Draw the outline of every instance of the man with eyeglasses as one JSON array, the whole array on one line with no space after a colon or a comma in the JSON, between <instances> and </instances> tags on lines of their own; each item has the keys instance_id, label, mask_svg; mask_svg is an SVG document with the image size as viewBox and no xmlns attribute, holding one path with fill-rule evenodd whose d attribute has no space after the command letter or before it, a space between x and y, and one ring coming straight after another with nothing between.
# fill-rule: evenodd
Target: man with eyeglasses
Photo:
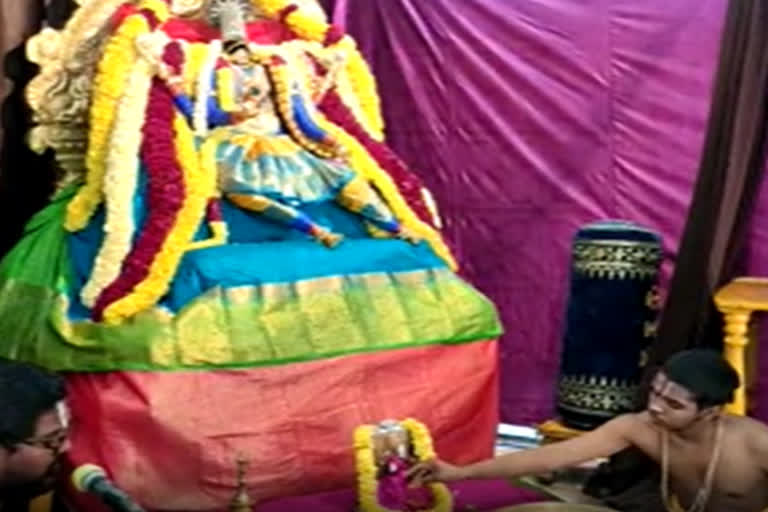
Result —
<instances>
[{"instance_id":1,"label":"man with eyeglasses","mask_svg":"<svg viewBox=\"0 0 768 512\"><path fill-rule=\"evenodd\" d=\"M27 504L33 498L50 490L56 482L62 454L68 449L69 413L65 403L65 386L62 378L30 365L0 360L0 512L27 510Z\"/></svg>"}]
</instances>

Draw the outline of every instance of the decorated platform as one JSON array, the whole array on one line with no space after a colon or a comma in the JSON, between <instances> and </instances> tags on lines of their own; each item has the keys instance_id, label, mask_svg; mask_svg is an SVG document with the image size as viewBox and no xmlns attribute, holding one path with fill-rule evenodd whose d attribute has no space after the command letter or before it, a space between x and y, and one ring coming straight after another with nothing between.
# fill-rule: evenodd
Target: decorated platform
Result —
<instances>
[{"instance_id":1,"label":"decorated platform","mask_svg":"<svg viewBox=\"0 0 768 512\"><path fill-rule=\"evenodd\" d=\"M67 373L75 423L70 463L97 463L136 500L151 510L212 510L226 506L237 485L236 458L244 456L253 468L245 482L255 502L354 486L356 479L352 434L356 427L390 418L418 418L431 432L438 453L462 463L491 456L497 417L497 338L502 331L494 304L456 274L458 264L438 228L440 216L428 190L386 144L375 80L353 40L328 21L315 2L274 0L83 0L63 30L46 29L27 43L27 54L41 69L26 91L36 125L28 137L33 150L55 152L59 173L58 190L48 206L31 219L21 240L0 265L0 356L36 363Z\"/></svg>"}]
</instances>

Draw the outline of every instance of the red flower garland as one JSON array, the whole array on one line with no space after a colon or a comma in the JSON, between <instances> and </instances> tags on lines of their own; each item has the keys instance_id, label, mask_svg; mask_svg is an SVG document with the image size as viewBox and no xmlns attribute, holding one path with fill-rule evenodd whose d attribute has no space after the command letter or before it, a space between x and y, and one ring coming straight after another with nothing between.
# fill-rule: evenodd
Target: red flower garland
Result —
<instances>
[{"instance_id":1,"label":"red flower garland","mask_svg":"<svg viewBox=\"0 0 768 512\"><path fill-rule=\"evenodd\" d=\"M217 198L213 198L208 201L206 208L206 218L208 222L219 222L223 220L223 217L220 200Z\"/></svg>"},{"instance_id":2,"label":"red flower garland","mask_svg":"<svg viewBox=\"0 0 768 512\"><path fill-rule=\"evenodd\" d=\"M422 194L423 185L420 179L413 173L408 168L386 144L376 141L367 132L358 122L350 110L335 91L331 90L325 95L320 103L319 108L330 121L344 129L347 133L356 139L369 153L382 169L390 175L404 198L421 220L434 227L434 223L429 209L426 204Z\"/></svg>"},{"instance_id":3,"label":"red flower garland","mask_svg":"<svg viewBox=\"0 0 768 512\"><path fill-rule=\"evenodd\" d=\"M106 308L111 304L128 294L147 277L152 263L174 225L184 200L185 192L183 172L177 160L173 134L173 121L175 113L172 94L157 77L151 88L144 127L141 154L148 177L147 191L148 215L137 241L125 261L120 276L105 289L98 299L92 313L93 320L100 321Z\"/></svg>"},{"instance_id":4,"label":"red flower garland","mask_svg":"<svg viewBox=\"0 0 768 512\"><path fill-rule=\"evenodd\" d=\"M184 51L181 45L178 41L173 41L165 46L162 58L164 63L170 67L174 74L178 74L182 73L182 70L185 59Z\"/></svg>"},{"instance_id":5,"label":"red flower garland","mask_svg":"<svg viewBox=\"0 0 768 512\"><path fill-rule=\"evenodd\" d=\"M113 32L119 27L128 16L135 14L137 10L136 6L129 4L122 4L115 12L112 17L110 21Z\"/></svg>"},{"instance_id":6,"label":"red flower garland","mask_svg":"<svg viewBox=\"0 0 768 512\"><path fill-rule=\"evenodd\" d=\"M208 42L221 37L220 31L201 20L191 20L175 18L171 18L163 24L162 30L172 39L184 40L193 43ZM253 42L260 44L275 44L290 40L295 38L294 34L282 24L276 21L267 20L248 23L246 27L248 39Z\"/></svg>"}]
</instances>

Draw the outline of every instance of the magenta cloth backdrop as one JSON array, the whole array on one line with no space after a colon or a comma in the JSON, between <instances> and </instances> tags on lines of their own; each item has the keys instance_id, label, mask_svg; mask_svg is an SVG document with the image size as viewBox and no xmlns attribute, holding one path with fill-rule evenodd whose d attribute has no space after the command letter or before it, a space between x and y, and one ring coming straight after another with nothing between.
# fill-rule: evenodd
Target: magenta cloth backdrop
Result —
<instances>
[{"instance_id":1,"label":"magenta cloth backdrop","mask_svg":"<svg viewBox=\"0 0 768 512\"><path fill-rule=\"evenodd\" d=\"M663 280L668 280L684 222L704 137L726 0L336 0L334 18L356 37L378 77L391 144L422 177L440 202L448 236L454 242L465 274L498 304L506 327L502 355L502 416L505 421L527 422L545 419L552 411L567 291L570 239L579 225L599 219L617 218L633 220L662 233L667 254ZM768 225L756 221L749 256L752 273L768 275ZM760 202L757 220L768 216L768 191ZM764 374L768 376L768 358L764 358Z\"/></svg>"}]
</instances>

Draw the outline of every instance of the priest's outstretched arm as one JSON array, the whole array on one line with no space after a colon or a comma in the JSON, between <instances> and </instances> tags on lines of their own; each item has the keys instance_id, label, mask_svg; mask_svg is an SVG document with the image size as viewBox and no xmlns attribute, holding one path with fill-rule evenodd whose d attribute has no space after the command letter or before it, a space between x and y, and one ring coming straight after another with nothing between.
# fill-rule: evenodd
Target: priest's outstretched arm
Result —
<instances>
[{"instance_id":1,"label":"priest's outstretched arm","mask_svg":"<svg viewBox=\"0 0 768 512\"><path fill-rule=\"evenodd\" d=\"M417 465L409 473L410 481L417 485L435 481L446 482L469 479L481 479L514 478L523 476L541 474L569 467L598 458L611 456L630 446L631 430L637 423L634 415L625 415L614 419L592 431L570 440L544 446L539 448L507 454L463 467L459 467L437 460Z\"/></svg>"}]
</instances>

